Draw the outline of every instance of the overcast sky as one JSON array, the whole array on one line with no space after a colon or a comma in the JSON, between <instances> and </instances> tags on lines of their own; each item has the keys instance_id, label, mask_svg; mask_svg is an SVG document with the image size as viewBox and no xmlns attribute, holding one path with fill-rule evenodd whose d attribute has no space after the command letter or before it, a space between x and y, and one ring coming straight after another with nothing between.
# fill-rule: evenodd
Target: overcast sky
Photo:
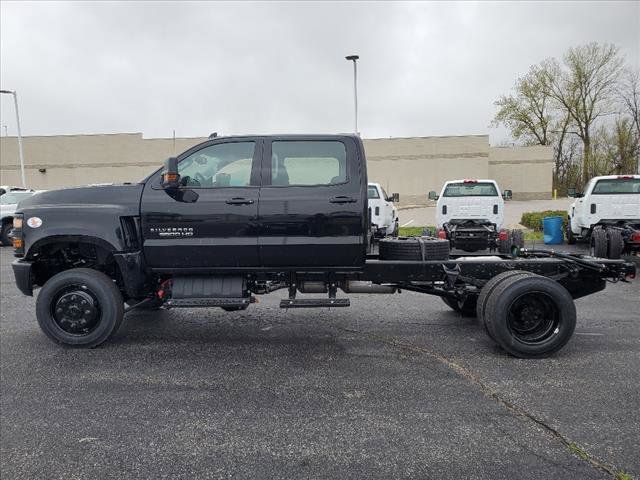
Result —
<instances>
[{"instance_id":1,"label":"overcast sky","mask_svg":"<svg viewBox=\"0 0 640 480\"><path fill-rule=\"evenodd\" d=\"M568 47L592 41L617 43L630 65L640 68L640 2L431 3L267 3L161 2L93 3L1 2L0 48L1 88L18 90L24 135L141 132L147 137L170 137L174 128L177 136L205 136L210 133L353 132L352 66L343 56L358 53L359 129L364 137L490 134L492 143L503 141L505 132L488 128L494 112L493 100L510 89L515 79L533 64L551 56L560 57ZM10 96L2 95L2 125L7 125L10 136L15 133L15 116Z\"/></svg>"}]
</instances>

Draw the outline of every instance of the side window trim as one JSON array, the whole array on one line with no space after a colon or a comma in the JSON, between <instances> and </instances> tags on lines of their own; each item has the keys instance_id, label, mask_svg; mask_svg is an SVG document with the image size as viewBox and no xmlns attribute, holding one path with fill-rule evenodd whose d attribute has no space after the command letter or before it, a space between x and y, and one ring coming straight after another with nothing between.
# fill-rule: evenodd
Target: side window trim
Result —
<instances>
[{"instance_id":1,"label":"side window trim","mask_svg":"<svg viewBox=\"0 0 640 480\"><path fill-rule=\"evenodd\" d=\"M349 145L343 140L339 138L324 139L312 138L269 138L265 140L263 149L264 153L261 171L262 171L262 188L310 188L333 187L348 184L351 178L350 167L350 153L351 151ZM299 184L285 185L272 185L272 167L273 143L276 142L338 142L342 144L345 150L345 180L338 183L321 184L303 185Z\"/></svg>"}]
</instances>

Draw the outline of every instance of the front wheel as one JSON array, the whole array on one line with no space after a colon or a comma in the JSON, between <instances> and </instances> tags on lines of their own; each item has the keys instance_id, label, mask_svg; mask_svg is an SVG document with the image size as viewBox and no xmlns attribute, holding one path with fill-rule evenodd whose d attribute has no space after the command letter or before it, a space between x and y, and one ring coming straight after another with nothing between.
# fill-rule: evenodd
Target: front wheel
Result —
<instances>
[{"instance_id":1,"label":"front wheel","mask_svg":"<svg viewBox=\"0 0 640 480\"><path fill-rule=\"evenodd\" d=\"M84 268L78 268L58 273L46 282L39 293L36 304L37 320L43 332L50 338L56 342L74 347L92 348L101 344L117 331L123 319L124 304L122 296L115 283L104 273Z\"/></svg>"}]
</instances>

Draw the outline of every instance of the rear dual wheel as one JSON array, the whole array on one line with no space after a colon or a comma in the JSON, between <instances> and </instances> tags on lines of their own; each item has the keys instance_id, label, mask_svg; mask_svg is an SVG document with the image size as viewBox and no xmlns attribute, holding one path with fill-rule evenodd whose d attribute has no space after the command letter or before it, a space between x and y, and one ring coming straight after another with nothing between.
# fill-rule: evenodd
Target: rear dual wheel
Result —
<instances>
[{"instance_id":1,"label":"rear dual wheel","mask_svg":"<svg viewBox=\"0 0 640 480\"><path fill-rule=\"evenodd\" d=\"M576 325L576 312L573 300L568 291L557 282L546 277L526 272L513 271L500 274L485 285L480 295L478 303L478 315L484 323L490 337L507 352L517 357L526 358L537 358L549 356L562 348L572 336Z\"/></svg>"}]
</instances>

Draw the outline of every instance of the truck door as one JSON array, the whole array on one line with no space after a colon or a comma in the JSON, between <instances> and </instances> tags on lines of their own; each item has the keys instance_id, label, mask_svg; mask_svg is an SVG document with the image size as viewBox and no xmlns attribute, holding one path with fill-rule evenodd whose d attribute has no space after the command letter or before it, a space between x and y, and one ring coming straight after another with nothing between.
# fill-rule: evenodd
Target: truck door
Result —
<instances>
[{"instance_id":1,"label":"truck door","mask_svg":"<svg viewBox=\"0 0 640 480\"><path fill-rule=\"evenodd\" d=\"M262 140L253 138L243 139L219 139L196 146L178 157L178 171L180 175L180 188L165 190L160 185L161 172L157 172L147 183L142 198L141 213L146 263L153 268L179 269L256 266L259 262L257 241L258 235L257 220L260 174L260 156L262 148Z\"/></svg>"},{"instance_id":2,"label":"truck door","mask_svg":"<svg viewBox=\"0 0 640 480\"><path fill-rule=\"evenodd\" d=\"M359 158L359 150L354 137L271 137L265 141L265 154L263 162L259 214L260 233L259 244L261 263L266 266L333 266L350 267L363 265L366 254L365 238L367 199L366 169L360 167L365 158Z\"/></svg>"}]
</instances>

